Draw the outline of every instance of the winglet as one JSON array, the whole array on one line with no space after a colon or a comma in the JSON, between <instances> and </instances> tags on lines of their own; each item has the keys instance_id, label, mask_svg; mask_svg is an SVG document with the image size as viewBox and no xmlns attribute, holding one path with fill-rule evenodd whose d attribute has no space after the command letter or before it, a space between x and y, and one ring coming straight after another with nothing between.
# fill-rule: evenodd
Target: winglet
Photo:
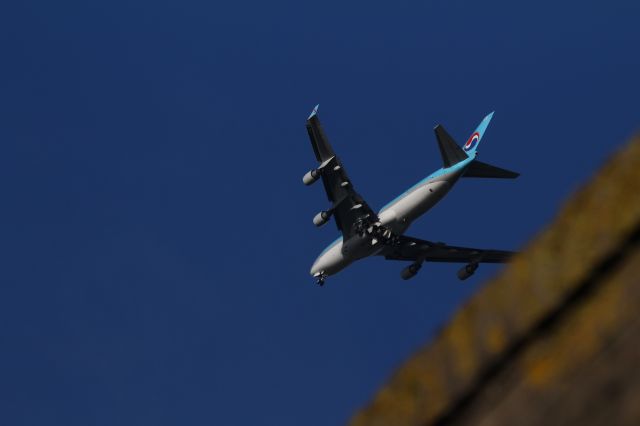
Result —
<instances>
[{"instance_id":1,"label":"winglet","mask_svg":"<svg viewBox=\"0 0 640 426\"><path fill-rule=\"evenodd\" d=\"M309 120L316 115L318 111L319 105L318 103L314 108L311 113L307 119L308 120Z\"/></svg>"},{"instance_id":2,"label":"winglet","mask_svg":"<svg viewBox=\"0 0 640 426\"><path fill-rule=\"evenodd\" d=\"M321 163L335 156L335 154L324 133L317 114L318 112L319 105L316 105L308 118L305 126L309 135L313 149L317 159Z\"/></svg>"}]
</instances>

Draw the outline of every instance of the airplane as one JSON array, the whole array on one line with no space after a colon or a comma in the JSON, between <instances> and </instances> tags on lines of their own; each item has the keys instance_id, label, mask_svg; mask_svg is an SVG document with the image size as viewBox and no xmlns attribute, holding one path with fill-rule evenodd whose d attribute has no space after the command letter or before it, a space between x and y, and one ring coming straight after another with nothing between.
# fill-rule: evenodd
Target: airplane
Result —
<instances>
[{"instance_id":1,"label":"airplane","mask_svg":"<svg viewBox=\"0 0 640 426\"><path fill-rule=\"evenodd\" d=\"M413 221L428 211L446 195L461 177L514 179L519 173L500 168L477 160L477 149L494 113L488 113L461 148L440 124L434 128L443 163L443 167L421 180L385 206L376 214L356 191L342 164L325 135L319 119L317 105L306 120L306 128L319 166L303 175L303 183L310 186L321 178L331 207L316 214L312 222L319 228L333 217L341 236L321 252L311 267L310 273L321 287L329 275L334 275L355 261L370 256L381 256L388 260L408 261L413 262L401 271L401 278L407 280L415 276L425 262L448 262L465 264L457 273L459 280L465 280L474 274L480 263L504 263L515 253L510 251L461 247L419 239L404 234Z\"/></svg>"}]
</instances>

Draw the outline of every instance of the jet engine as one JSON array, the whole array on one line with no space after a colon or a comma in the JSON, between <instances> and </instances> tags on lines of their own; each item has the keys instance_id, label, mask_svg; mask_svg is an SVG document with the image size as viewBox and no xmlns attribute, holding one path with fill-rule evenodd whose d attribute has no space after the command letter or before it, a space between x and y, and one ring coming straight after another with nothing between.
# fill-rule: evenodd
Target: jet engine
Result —
<instances>
[{"instance_id":1,"label":"jet engine","mask_svg":"<svg viewBox=\"0 0 640 426\"><path fill-rule=\"evenodd\" d=\"M422 264L420 263L413 263L401 271L401 277L403 280L407 280L415 276L418 272L422 266Z\"/></svg>"},{"instance_id":2,"label":"jet engine","mask_svg":"<svg viewBox=\"0 0 640 426\"><path fill-rule=\"evenodd\" d=\"M462 268L458 271L457 275L460 280L465 280L470 277L474 274L478 267L478 263L469 263Z\"/></svg>"},{"instance_id":3,"label":"jet engine","mask_svg":"<svg viewBox=\"0 0 640 426\"><path fill-rule=\"evenodd\" d=\"M318 227L322 226L323 225L328 221L332 214L326 211L322 211L315 215L313 219L313 223Z\"/></svg>"},{"instance_id":4,"label":"jet engine","mask_svg":"<svg viewBox=\"0 0 640 426\"><path fill-rule=\"evenodd\" d=\"M320 175L320 171L317 169L313 169L306 173L303 177L303 183L308 186L314 183L319 179Z\"/></svg>"}]
</instances>

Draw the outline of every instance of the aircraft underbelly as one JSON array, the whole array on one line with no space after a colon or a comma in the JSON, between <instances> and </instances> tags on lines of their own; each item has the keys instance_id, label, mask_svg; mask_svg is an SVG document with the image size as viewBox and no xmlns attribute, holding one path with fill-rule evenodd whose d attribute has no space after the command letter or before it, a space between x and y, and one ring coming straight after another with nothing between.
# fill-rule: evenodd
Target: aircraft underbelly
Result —
<instances>
[{"instance_id":1,"label":"aircraft underbelly","mask_svg":"<svg viewBox=\"0 0 640 426\"><path fill-rule=\"evenodd\" d=\"M378 215L381 223L395 233L401 234L405 232L412 222L425 213L444 197L453 186L453 182L446 180L439 180L426 183L414 189L382 211ZM332 246L318 257L311 268L311 274L322 273L326 275L333 275L348 266L355 261L364 257L374 255L382 248L382 244L372 245L369 238L356 238L351 239L345 243L341 240L336 244Z\"/></svg>"},{"instance_id":2,"label":"aircraft underbelly","mask_svg":"<svg viewBox=\"0 0 640 426\"><path fill-rule=\"evenodd\" d=\"M383 244L379 241L372 245L372 239L368 237L353 237L345 243L341 240L319 256L314 263L310 271L311 275L321 272L326 275L333 275L348 266L355 261L362 258L374 255L383 248Z\"/></svg>"},{"instance_id":3,"label":"aircraft underbelly","mask_svg":"<svg viewBox=\"0 0 640 426\"><path fill-rule=\"evenodd\" d=\"M310 271L311 275L321 272L327 275L332 275L343 269L355 260L349 256L345 256L342 252L343 241L339 241L338 243L332 246L318 257L314 263Z\"/></svg>"},{"instance_id":4,"label":"aircraft underbelly","mask_svg":"<svg viewBox=\"0 0 640 426\"><path fill-rule=\"evenodd\" d=\"M393 231L397 233L404 233L411 223L426 212L442 199L451 188L451 184L446 181L437 181L425 184L415 189L379 214L380 219L382 224L389 227Z\"/></svg>"}]
</instances>

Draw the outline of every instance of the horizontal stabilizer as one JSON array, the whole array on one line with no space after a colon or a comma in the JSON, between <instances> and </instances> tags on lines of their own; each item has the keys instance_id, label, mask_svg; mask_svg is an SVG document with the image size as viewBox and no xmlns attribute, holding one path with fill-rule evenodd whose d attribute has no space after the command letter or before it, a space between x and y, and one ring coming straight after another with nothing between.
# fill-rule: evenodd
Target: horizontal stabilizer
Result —
<instances>
[{"instance_id":1,"label":"horizontal stabilizer","mask_svg":"<svg viewBox=\"0 0 640 426\"><path fill-rule=\"evenodd\" d=\"M475 160L468 166L463 177L489 178L499 178L510 179L517 178L520 174L515 172L504 169L485 163Z\"/></svg>"},{"instance_id":2,"label":"horizontal stabilizer","mask_svg":"<svg viewBox=\"0 0 640 426\"><path fill-rule=\"evenodd\" d=\"M437 125L434 129L445 168L451 167L451 166L467 159L468 157L462 149L447 132L442 125Z\"/></svg>"}]
</instances>

